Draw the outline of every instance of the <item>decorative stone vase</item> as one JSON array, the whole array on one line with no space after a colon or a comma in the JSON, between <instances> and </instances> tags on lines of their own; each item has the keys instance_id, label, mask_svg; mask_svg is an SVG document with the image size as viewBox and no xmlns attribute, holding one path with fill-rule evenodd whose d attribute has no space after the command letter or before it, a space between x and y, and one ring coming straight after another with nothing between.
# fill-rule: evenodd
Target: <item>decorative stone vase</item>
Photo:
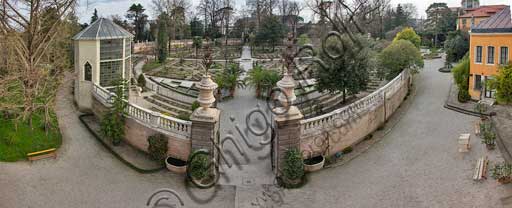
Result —
<instances>
[{"instance_id":1,"label":"decorative stone vase","mask_svg":"<svg viewBox=\"0 0 512 208\"><path fill-rule=\"evenodd\" d=\"M322 169L323 167L325 162L325 158L324 157L320 155L303 161L304 165L304 171L309 172L314 172Z\"/></svg>"},{"instance_id":2,"label":"decorative stone vase","mask_svg":"<svg viewBox=\"0 0 512 208\"><path fill-rule=\"evenodd\" d=\"M486 148L489 150L494 150L495 148L495 144L486 144Z\"/></svg>"},{"instance_id":3,"label":"decorative stone vase","mask_svg":"<svg viewBox=\"0 0 512 208\"><path fill-rule=\"evenodd\" d=\"M187 162L180 159L174 158L170 156L166 158L165 162L167 169L171 171L172 172L180 174L185 174L187 170Z\"/></svg>"}]
</instances>

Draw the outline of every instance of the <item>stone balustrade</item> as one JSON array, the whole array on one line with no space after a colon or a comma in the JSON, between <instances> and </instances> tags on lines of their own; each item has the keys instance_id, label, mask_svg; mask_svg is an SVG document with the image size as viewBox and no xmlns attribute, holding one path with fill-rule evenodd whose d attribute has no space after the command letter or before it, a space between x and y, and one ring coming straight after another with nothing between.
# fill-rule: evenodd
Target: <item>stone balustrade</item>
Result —
<instances>
[{"instance_id":1,"label":"stone balustrade","mask_svg":"<svg viewBox=\"0 0 512 208\"><path fill-rule=\"evenodd\" d=\"M186 139L190 138L191 128L191 122L182 120L175 118L163 115L160 113L149 110L136 105L125 100L127 104L125 111L128 116L142 123L150 126L157 129L162 130L171 135L175 136L179 138ZM116 95L110 92L104 88L97 85L93 85L93 94L97 100L103 104L107 107L111 105L111 98Z\"/></svg>"},{"instance_id":2,"label":"stone balustrade","mask_svg":"<svg viewBox=\"0 0 512 208\"><path fill-rule=\"evenodd\" d=\"M313 118L305 119L300 122L301 140L301 149L319 153L323 152L322 147L317 147L316 143L326 144L322 141L329 137L330 141L330 153L333 154L341 150L346 147L354 145L385 122L389 117L400 105L407 93L408 87L409 71L405 70L384 86L367 96L349 105L328 113Z\"/></svg>"}]
</instances>

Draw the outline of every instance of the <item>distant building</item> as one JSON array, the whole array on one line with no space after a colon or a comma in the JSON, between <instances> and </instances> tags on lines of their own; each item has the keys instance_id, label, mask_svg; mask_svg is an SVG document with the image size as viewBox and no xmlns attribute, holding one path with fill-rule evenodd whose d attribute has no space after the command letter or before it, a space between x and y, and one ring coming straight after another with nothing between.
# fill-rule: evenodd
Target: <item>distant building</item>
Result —
<instances>
[{"instance_id":1,"label":"distant building","mask_svg":"<svg viewBox=\"0 0 512 208\"><path fill-rule=\"evenodd\" d=\"M500 66L509 63L510 57L510 48L512 48L512 27L511 10L509 6L506 6L491 17L482 21L471 29L470 34L470 67L469 90L472 99L477 100L485 98L495 98L495 92L487 87L485 83L498 73Z\"/></svg>"},{"instance_id":2,"label":"distant building","mask_svg":"<svg viewBox=\"0 0 512 208\"><path fill-rule=\"evenodd\" d=\"M74 42L75 68L76 75L75 86L75 99L81 111L87 111L92 109L92 95L93 85L97 85L105 88L112 87L115 81L122 79L126 80L130 80L131 76L131 68L132 64L131 55L131 43L133 38L132 34L108 19L100 18L85 29L73 37Z\"/></svg>"},{"instance_id":3,"label":"distant building","mask_svg":"<svg viewBox=\"0 0 512 208\"><path fill-rule=\"evenodd\" d=\"M482 6L475 8L470 8L462 9L459 13L458 19L457 22L457 30L468 31L470 30L472 26L476 26L477 25L484 20L485 20L504 9L507 5L490 5L486 6Z\"/></svg>"},{"instance_id":4,"label":"distant building","mask_svg":"<svg viewBox=\"0 0 512 208\"><path fill-rule=\"evenodd\" d=\"M467 9L471 9L480 7L479 2L479 0L462 0L461 3L462 9L466 10Z\"/></svg>"}]
</instances>

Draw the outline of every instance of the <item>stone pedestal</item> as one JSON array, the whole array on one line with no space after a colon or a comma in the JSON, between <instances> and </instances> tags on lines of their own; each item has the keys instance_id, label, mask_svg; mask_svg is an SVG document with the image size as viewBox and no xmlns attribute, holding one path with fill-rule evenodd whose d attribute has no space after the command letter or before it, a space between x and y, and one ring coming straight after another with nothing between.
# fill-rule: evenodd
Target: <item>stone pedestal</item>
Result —
<instances>
[{"instance_id":1,"label":"stone pedestal","mask_svg":"<svg viewBox=\"0 0 512 208\"><path fill-rule=\"evenodd\" d=\"M219 127L220 110L211 108L207 108L205 112L203 108L199 108L195 110L191 117L192 124L191 135L191 146L192 152L199 149L205 149L212 152L214 147L213 145L212 138L218 143L217 138L217 134Z\"/></svg>"},{"instance_id":2,"label":"stone pedestal","mask_svg":"<svg viewBox=\"0 0 512 208\"><path fill-rule=\"evenodd\" d=\"M275 158L274 164L276 164L276 168L275 172L279 177L283 168L284 157L287 150L295 148L300 150L300 122L303 118L303 116L297 107L291 106L285 114L277 116L274 121L276 125L276 138L274 142L274 150Z\"/></svg>"}]
</instances>

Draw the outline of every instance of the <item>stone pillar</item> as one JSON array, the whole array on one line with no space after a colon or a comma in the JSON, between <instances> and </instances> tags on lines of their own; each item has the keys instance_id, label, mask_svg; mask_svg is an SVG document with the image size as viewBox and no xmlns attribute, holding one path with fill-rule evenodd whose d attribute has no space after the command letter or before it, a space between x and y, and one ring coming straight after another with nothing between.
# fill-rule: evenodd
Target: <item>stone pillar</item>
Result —
<instances>
[{"instance_id":1,"label":"stone pillar","mask_svg":"<svg viewBox=\"0 0 512 208\"><path fill-rule=\"evenodd\" d=\"M212 138L217 141L217 134L219 127L220 110L213 108L209 108L215 101L214 97L213 92L217 87L218 85L212 81L210 75L207 74L203 76L201 81L196 86L200 92L197 100L201 107L197 109L192 113L191 118L192 123L191 136L191 147L192 151L200 149L205 149L210 151L210 152L214 151L213 145Z\"/></svg>"},{"instance_id":2,"label":"stone pillar","mask_svg":"<svg viewBox=\"0 0 512 208\"><path fill-rule=\"evenodd\" d=\"M283 168L285 154L287 150L295 148L300 151L300 122L303 118L303 116L299 109L295 106L292 105L296 98L294 91L296 86L296 82L293 77L294 59L296 56L293 44L293 36L289 35L288 38L288 43L284 59L286 70L281 80L277 84L281 92L278 98L282 106L273 110L277 115L274 120L276 128L276 138L274 142L274 148L276 171L277 175L280 176Z\"/></svg>"}]
</instances>

